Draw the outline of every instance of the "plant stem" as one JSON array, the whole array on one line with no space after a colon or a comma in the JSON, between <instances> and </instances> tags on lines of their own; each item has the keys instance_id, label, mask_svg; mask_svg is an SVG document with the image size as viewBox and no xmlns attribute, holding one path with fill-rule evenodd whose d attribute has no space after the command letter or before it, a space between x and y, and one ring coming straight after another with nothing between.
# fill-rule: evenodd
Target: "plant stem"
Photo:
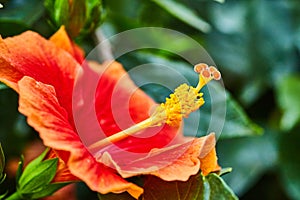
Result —
<instances>
[{"instance_id":1,"label":"plant stem","mask_svg":"<svg viewBox=\"0 0 300 200\"><path fill-rule=\"evenodd\" d=\"M16 192L14 193L5 199L8 200L21 200L22 199L19 194L20 193Z\"/></svg>"}]
</instances>

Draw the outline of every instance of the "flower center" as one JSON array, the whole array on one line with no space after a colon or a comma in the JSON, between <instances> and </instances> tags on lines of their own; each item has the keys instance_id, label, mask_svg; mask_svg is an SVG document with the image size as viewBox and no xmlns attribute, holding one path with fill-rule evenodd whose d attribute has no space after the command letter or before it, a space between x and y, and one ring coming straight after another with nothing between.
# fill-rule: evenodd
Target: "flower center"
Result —
<instances>
[{"instance_id":1,"label":"flower center","mask_svg":"<svg viewBox=\"0 0 300 200\"><path fill-rule=\"evenodd\" d=\"M187 118L191 112L198 110L205 102L203 98L203 94L198 92L210 81L214 79L215 80L220 80L221 76L220 72L216 68L203 63L199 63L194 67L194 71L199 74L199 82L197 86L193 87L186 84L185 83L176 88L173 94L171 94L169 98L166 98L166 102L159 105L151 116L147 119L124 130L106 138L95 143L94 143L88 147L89 149L100 148L104 147L114 142L117 142L126 138L144 129L155 126L160 126L166 123L170 126L179 127L181 123L183 118Z\"/></svg>"}]
</instances>

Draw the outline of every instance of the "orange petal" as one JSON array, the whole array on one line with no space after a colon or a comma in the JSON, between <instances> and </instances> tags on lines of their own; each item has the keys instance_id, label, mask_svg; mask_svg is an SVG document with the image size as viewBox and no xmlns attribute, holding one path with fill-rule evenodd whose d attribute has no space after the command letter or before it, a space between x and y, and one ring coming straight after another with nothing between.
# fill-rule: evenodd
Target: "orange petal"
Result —
<instances>
[{"instance_id":1,"label":"orange petal","mask_svg":"<svg viewBox=\"0 0 300 200\"><path fill-rule=\"evenodd\" d=\"M61 26L60 28L55 34L51 36L49 40L55 44L58 47L68 52L80 63L82 63L84 60L84 53L82 49L73 42L72 41L68 35L66 31L64 26Z\"/></svg>"},{"instance_id":2,"label":"orange petal","mask_svg":"<svg viewBox=\"0 0 300 200\"><path fill-rule=\"evenodd\" d=\"M55 89L57 98L60 104L67 110L71 122L72 120L72 91L76 74L80 66L70 54L54 45L52 42L48 41L36 33L28 31L20 35L10 38L4 39L0 38L0 80L8 85L17 91L18 91L17 82L24 76L29 76L36 80L46 84L52 85Z\"/></svg>"},{"instance_id":3,"label":"orange petal","mask_svg":"<svg viewBox=\"0 0 300 200\"><path fill-rule=\"evenodd\" d=\"M53 87L34 80L34 79L25 76L18 83L19 93L20 97L19 104L19 111L28 117L28 123L38 131L45 145L55 149L58 156L63 159L72 174L82 180L93 190L104 194L110 192L122 192L127 191L136 197L140 195L144 190L132 183L128 182L116 174L115 171L96 161L92 155L86 150L79 137L67 120L67 112L60 106Z\"/></svg>"},{"instance_id":4,"label":"orange petal","mask_svg":"<svg viewBox=\"0 0 300 200\"><path fill-rule=\"evenodd\" d=\"M116 169L120 175L121 175L125 178L138 175L154 175L164 180L168 181L172 181L177 180L184 181L188 180L191 175L197 174L201 166L200 163L203 160L205 162L208 154L211 158L213 156L209 153L213 151L215 146L215 138L214 134L210 134L210 135L203 137L191 140L182 144L174 145L166 148L158 149L154 149L146 156L133 160L128 160L122 163L120 160L114 159L114 155L110 155L107 151L98 159L106 165ZM210 172L209 169L215 169L215 165L216 163L205 163L206 170L205 172ZM206 155L204 159L198 157ZM213 164L213 166L209 165Z\"/></svg>"},{"instance_id":5,"label":"orange petal","mask_svg":"<svg viewBox=\"0 0 300 200\"><path fill-rule=\"evenodd\" d=\"M205 157L201 158L200 159L200 164L201 162L200 168L202 172L203 175L205 176L209 174L211 172L217 171L221 170L221 167L218 165L217 160L216 151L214 147Z\"/></svg>"}]
</instances>

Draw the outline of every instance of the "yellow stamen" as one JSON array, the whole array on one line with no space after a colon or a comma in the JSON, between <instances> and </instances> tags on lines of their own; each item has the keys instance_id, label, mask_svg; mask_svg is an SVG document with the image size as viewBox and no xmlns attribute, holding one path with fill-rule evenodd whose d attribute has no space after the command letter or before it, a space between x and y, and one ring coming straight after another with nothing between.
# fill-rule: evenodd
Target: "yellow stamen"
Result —
<instances>
[{"instance_id":1,"label":"yellow stamen","mask_svg":"<svg viewBox=\"0 0 300 200\"><path fill-rule=\"evenodd\" d=\"M202 64L198 64L194 67L194 71L199 74L199 83L195 88L186 84L182 84L176 88L173 94L171 94L169 98L166 98L166 102L159 105L151 116L147 119L129 128L90 145L89 147L90 149L99 148L106 146L110 144L124 139L131 135L133 135L147 128L155 126L160 126L165 123L170 126L177 127L181 125L182 118L187 118L191 112L193 112L201 107L204 103L203 94L198 92L209 82L214 79L218 81L221 77L220 72L214 67L201 63Z\"/></svg>"},{"instance_id":2,"label":"yellow stamen","mask_svg":"<svg viewBox=\"0 0 300 200\"><path fill-rule=\"evenodd\" d=\"M196 110L201 106L204 104L204 99L202 98L203 94L198 92L195 88L186 84L183 84L178 87L175 90L173 94L171 94L169 98L166 98L166 102L160 105L160 109L164 112L165 112L165 118L161 120L167 124L174 127L178 127L179 126L181 122L183 117L187 118L190 113Z\"/></svg>"}]
</instances>

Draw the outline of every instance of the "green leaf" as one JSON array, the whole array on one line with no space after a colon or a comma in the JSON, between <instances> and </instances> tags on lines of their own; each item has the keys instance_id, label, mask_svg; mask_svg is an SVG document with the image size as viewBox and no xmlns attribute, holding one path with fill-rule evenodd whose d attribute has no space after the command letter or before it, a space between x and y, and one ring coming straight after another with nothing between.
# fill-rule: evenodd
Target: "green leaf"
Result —
<instances>
[{"instance_id":1,"label":"green leaf","mask_svg":"<svg viewBox=\"0 0 300 200\"><path fill-rule=\"evenodd\" d=\"M48 147L45 151L36 158L29 163L26 167L26 170L24 170L24 174L25 172L29 174L34 173L35 169L36 171L36 166L38 166L42 161L45 157L47 153L48 153L50 149ZM22 161L23 164L23 159L21 159Z\"/></svg>"},{"instance_id":2,"label":"green leaf","mask_svg":"<svg viewBox=\"0 0 300 200\"><path fill-rule=\"evenodd\" d=\"M232 168L230 167L226 167L228 168L222 168L218 173L219 176L225 175L226 174L232 172Z\"/></svg>"},{"instance_id":3,"label":"green leaf","mask_svg":"<svg viewBox=\"0 0 300 200\"><path fill-rule=\"evenodd\" d=\"M172 0L153 0L153 2L154 2L165 10L172 15L178 19L195 28L205 33L209 32L211 29L210 25L195 14L193 11L181 4Z\"/></svg>"},{"instance_id":4,"label":"green leaf","mask_svg":"<svg viewBox=\"0 0 300 200\"><path fill-rule=\"evenodd\" d=\"M53 9L53 16L56 23L56 25L60 26L61 25L67 25L69 18L69 1L67 0L56 0L51 2L54 2ZM47 5L47 0L46 3L45 5ZM48 7L46 6L45 6L46 8Z\"/></svg>"},{"instance_id":5,"label":"green leaf","mask_svg":"<svg viewBox=\"0 0 300 200\"><path fill-rule=\"evenodd\" d=\"M226 108L226 119L224 127L222 131L221 138L230 138L240 136L260 135L263 133L263 129L251 121L241 106L233 99L231 95L227 91Z\"/></svg>"},{"instance_id":6,"label":"green leaf","mask_svg":"<svg viewBox=\"0 0 300 200\"><path fill-rule=\"evenodd\" d=\"M217 150L218 160L219 164L223 167L231 166L233 169L232 173L227 174L223 176L224 179L233 190L233 191L241 196L251 187L256 183L263 174L273 166L274 166L277 160L277 154L276 141L275 137L278 133L272 131L266 128L265 134L261 136L251 137L231 138L233 139L219 140L217 143Z\"/></svg>"},{"instance_id":7,"label":"green leaf","mask_svg":"<svg viewBox=\"0 0 300 200\"><path fill-rule=\"evenodd\" d=\"M282 79L277 86L277 95L276 95L278 103L283 112L283 115L281 121L281 128L284 130L289 130L293 128L294 126L300 122L300 86L299 88L300 82L300 76L295 76L291 75L293 76L287 76Z\"/></svg>"},{"instance_id":8,"label":"green leaf","mask_svg":"<svg viewBox=\"0 0 300 200\"><path fill-rule=\"evenodd\" d=\"M87 17L84 26L84 28L82 29L80 34L84 36L95 31L97 27L101 24L103 9L102 5L102 1L96 0L89 0L91 1L87 1L85 7L86 5L86 15Z\"/></svg>"},{"instance_id":9,"label":"green leaf","mask_svg":"<svg viewBox=\"0 0 300 200\"><path fill-rule=\"evenodd\" d=\"M286 194L292 199L299 199L300 195L300 158L298 154L299 150L299 144L300 138L299 129L297 129L289 134L285 134L280 136L279 143L279 164L281 175L282 185L286 191Z\"/></svg>"},{"instance_id":10,"label":"green leaf","mask_svg":"<svg viewBox=\"0 0 300 200\"><path fill-rule=\"evenodd\" d=\"M39 192L43 190L45 186L46 185L47 185L51 182L55 175L57 167L58 159L59 158L56 158L52 159L46 160L36 165L34 171L26 171L26 167L25 169L19 180L19 184L18 182L19 187L18 189L20 193L25 194L31 194Z\"/></svg>"},{"instance_id":11,"label":"green leaf","mask_svg":"<svg viewBox=\"0 0 300 200\"><path fill-rule=\"evenodd\" d=\"M204 178L204 181L208 183L209 187L209 193L208 195L205 191L205 198L203 199L218 200L237 200L238 198L228 186L221 177L213 173L211 174L210 174Z\"/></svg>"},{"instance_id":12,"label":"green leaf","mask_svg":"<svg viewBox=\"0 0 300 200\"><path fill-rule=\"evenodd\" d=\"M147 177L144 187L145 190L143 195L143 199L150 200L160 200L164 199L181 200L188 200L192 199L197 200L218 200L222 199L231 200L238 199L235 195L222 179L222 178L215 174L210 174L204 178L199 172L197 175L190 177L188 181L182 182L184 181L164 181L159 178L152 176Z\"/></svg>"},{"instance_id":13,"label":"green leaf","mask_svg":"<svg viewBox=\"0 0 300 200\"><path fill-rule=\"evenodd\" d=\"M71 2L67 0L45 0L45 6L56 28L58 28L63 25L65 26L67 31L70 36L74 38L80 36L91 33L93 31L100 25L102 10L102 1L96 0L91 0L87 1L81 0L73 1Z\"/></svg>"},{"instance_id":14,"label":"green leaf","mask_svg":"<svg viewBox=\"0 0 300 200\"><path fill-rule=\"evenodd\" d=\"M13 195L11 195L9 199L13 199L20 198L21 195L23 199L38 199L52 195L56 191L65 186L71 182L55 183L50 183L54 177L56 173L57 168L58 158L49 159L47 160L43 160L50 149L46 149L42 154L28 164L23 173L22 174L23 162L24 159L22 155L17 172L16 178L18 183L17 190Z\"/></svg>"},{"instance_id":15,"label":"green leaf","mask_svg":"<svg viewBox=\"0 0 300 200\"><path fill-rule=\"evenodd\" d=\"M22 197L16 190L16 192L7 197L5 197L5 200L23 200L26 198Z\"/></svg>"},{"instance_id":16,"label":"green leaf","mask_svg":"<svg viewBox=\"0 0 300 200\"><path fill-rule=\"evenodd\" d=\"M39 192L36 192L33 194L31 196L32 199L39 199L45 197L50 196L55 192L60 189L69 184L70 183L55 183L47 185L46 186L42 188Z\"/></svg>"},{"instance_id":17,"label":"green leaf","mask_svg":"<svg viewBox=\"0 0 300 200\"><path fill-rule=\"evenodd\" d=\"M19 193L26 194L30 194L38 192L40 192L43 188L44 186L49 184L54 177L56 172L57 166L58 158L51 159L43 161L45 157L49 150L50 149L46 149L42 154L28 164L24 171L21 175L18 182L18 189Z\"/></svg>"}]
</instances>

